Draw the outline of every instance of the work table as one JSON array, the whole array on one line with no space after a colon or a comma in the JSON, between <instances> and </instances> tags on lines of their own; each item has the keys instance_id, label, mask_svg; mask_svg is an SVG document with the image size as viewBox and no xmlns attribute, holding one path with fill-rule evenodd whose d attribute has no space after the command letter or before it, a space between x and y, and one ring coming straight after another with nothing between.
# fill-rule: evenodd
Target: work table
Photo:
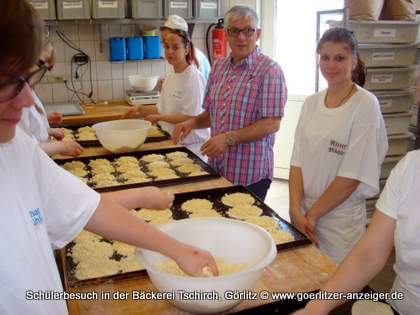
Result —
<instances>
[{"instance_id":1,"label":"work table","mask_svg":"<svg viewBox=\"0 0 420 315\"><path fill-rule=\"evenodd\" d=\"M336 264L321 252L314 245L311 245L279 252L275 260L270 266L266 268L256 287L253 291L258 292L265 290L269 292L309 292L320 288L329 278L336 268ZM68 302L69 312L72 315L93 314L111 314L115 315L122 314L143 314L148 315L167 314L190 314L176 308L169 302L165 300L142 300L122 299L120 300L110 299L108 300L72 300ZM147 277L133 279L121 280L117 282L94 285L83 288L70 288L67 292L98 292L99 297L101 292L110 292L111 298L114 292L127 292L129 297L133 291L158 291ZM242 302L235 307L222 314L227 314L236 312L272 302L274 301L270 299L264 300L259 299L257 300L246 300Z\"/></svg>"},{"instance_id":2,"label":"work table","mask_svg":"<svg viewBox=\"0 0 420 315\"><path fill-rule=\"evenodd\" d=\"M99 102L95 104L91 103L85 103L80 105L86 113L82 115L63 116L63 125L74 124L81 124L91 122L96 122L112 120L119 119L124 112L132 107L124 100L114 100L108 101Z\"/></svg>"},{"instance_id":3,"label":"work table","mask_svg":"<svg viewBox=\"0 0 420 315\"><path fill-rule=\"evenodd\" d=\"M263 290L270 292L307 292L319 289L331 276L336 268L336 264L313 245L308 245L280 251L272 264L265 270L254 291L259 292ZM189 314L176 308L166 300L105 299L96 300L68 300L69 313L73 315L132 314L145 314L149 315L160 314ZM157 291L147 276L119 280L109 283L93 284L85 287L75 288L65 288L67 292L98 292L98 296L101 297L101 292L109 292L112 298L114 292L127 293L129 297L133 291ZM85 115L64 117L64 124L77 124L118 119L124 111L131 107L123 101L112 101L107 104L102 103L93 105L82 105L86 113ZM233 185L222 177L217 179L171 186L161 188L172 193L181 193L215 188L228 187ZM272 302L272 299L263 300L258 298L257 300L246 300L224 314L236 312ZM175 146L170 139L162 142L148 143L141 146L140 150L146 150L171 147ZM82 156L90 156L106 154L109 152L100 146L95 148L86 148ZM57 158L69 158L60 156Z\"/></svg>"}]
</instances>

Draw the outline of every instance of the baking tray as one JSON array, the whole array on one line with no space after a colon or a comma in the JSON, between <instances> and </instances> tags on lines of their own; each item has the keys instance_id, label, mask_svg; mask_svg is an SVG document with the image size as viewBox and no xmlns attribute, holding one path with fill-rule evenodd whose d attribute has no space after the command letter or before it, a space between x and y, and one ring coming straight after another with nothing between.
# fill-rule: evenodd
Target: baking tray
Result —
<instances>
[{"instance_id":1,"label":"baking tray","mask_svg":"<svg viewBox=\"0 0 420 315\"><path fill-rule=\"evenodd\" d=\"M263 210L263 215L269 216L275 218L278 222L280 229L290 232L294 236L295 240L290 242L277 245L277 250L281 250L288 249L312 243L308 238L297 230L286 221L280 217L277 213L246 188L242 186L231 186L233 187L220 188L184 193L176 194L171 210L173 219L176 220L184 219L189 217L189 213L181 209L182 203L193 198L202 198L212 200L214 209L221 213L223 217L229 217L225 212L230 208L221 203L221 198L224 194L229 193L239 192L251 194L255 200L255 204ZM76 279L74 275L74 269L76 265L67 253L74 245L73 241L65 247L61 254L61 262L63 266L63 270L66 287L80 287L102 283L107 283L132 278L143 277L147 275L146 269L102 277L82 280ZM102 241L109 242L107 240Z\"/></svg>"},{"instance_id":2,"label":"baking tray","mask_svg":"<svg viewBox=\"0 0 420 315\"><path fill-rule=\"evenodd\" d=\"M159 142L171 139L171 138L170 134L162 129L160 125L157 124L158 129L164 134L162 136L150 137L150 136L146 138L145 143ZM100 140L78 140L76 139L77 142L84 147L100 147L102 146L99 141ZM89 126L90 127L92 126L91 122L90 124L71 124L67 125L65 124L58 126L55 127L58 128L65 128L69 129L73 131L73 133L76 133L78 128Z\"/></svg>"},{"instance_id":3,"label":"baking tray","mask_svg":"<svg viewBox=\"0 0 420 315\"><path fill-rule=\"evenodd\" d=\"M61 259L60 263L63 274L64 284L65 288L84 287L92 285L100 284L105 283L111 283L115 281L120 281L126 279L130 279L147 277L147 272L145 269L112 275L101 277L82 280L78 280L74 275L76 264L71 257L67 255L67 254L75 244L74 242L70 242L60 253ZM114 252L114 259L118 259L119 255ZM102 238L102 241L112 243L112 242Z\"/></svg>"},{"instance_id":4,"label":"baking tray","mask_svg":"<svg viewBox=\"0 0 420 315\"><path fill-rule=\"evenodd\" d=\"M45 110L47 114L53 112L58 112L65 116L80 115L84 115L85 113L84 109L78 104L74 103L67 102L63 102L61 103L56 103L44 104Z\"/></svg>"},{"instance_id":5,"label":"baking tray","mask_svg":"<svg viewBox=\"0 0 420 315\"><path fill-rule=\"evenodd\" d=\"M57 165L62 165L68 162L77 161L81 161L87 165L90 160L101 159L105 159L111 161L123 156L132 156L140 159L142 156L150 154L160 154L164 155L168 153L177 151L186 152L191 159L202 168L202 170L207 172L209 174L196 176L188 176L178 171L174 168L176 174L180 176L180 178L161 180L155 180L147 182L136 183L105 187L97 187L87 184L98 192L103 192L127 189L137 187L149 186L151 185L160 187L164 186L188 183L192 182L218 178L221 176L212 168L186 147L176 147L174 148L170 148L150 150L132 152L108 155L103 155L87 157L83 157L63 160L56 160ZM144 171L144 164L140 164L143 171ZM114 173L114 175L118 175L118 173ZM91 178L89 174L87 178Z\"/></svg>"},{"instance_id":6,"label":"baking tray","mask_svg":"<svg viewBox=\"0 0 420 315\"><path fill-rule=\"evenodd\" d=\"M255 205L262 209L264 215L274 218L278 223L279 228L292 234L295 239L294 241L276 245L278 250L292 248L304 245L311 244L311 242L305 235L300 232L285 220L280 217L277 213L254 194L245 187L243 186L233 186L231 187L219 188L183 193L177 194L172 207L173 217L175 219L187 218L189 214L182 210L181 209L181 204L186 201L193 198L198 198L209 199L213 204L213 208L219 212L224 217L230 218L229 217L226 212L230 208L221 202L221 198L227 193L233 193L238 192L247 193L253 196L255 200Z\"/></svg>"}]
</instances>

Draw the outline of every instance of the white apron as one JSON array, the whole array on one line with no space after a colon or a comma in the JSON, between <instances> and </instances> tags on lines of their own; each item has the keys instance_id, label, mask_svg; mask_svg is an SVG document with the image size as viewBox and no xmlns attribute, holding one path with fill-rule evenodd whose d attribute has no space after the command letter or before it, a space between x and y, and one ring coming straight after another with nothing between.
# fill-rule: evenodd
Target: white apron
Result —
<instances>
[{"instance_id":1,"label":"white apron","mask_svg":"<svg viewBox=\"0 0 420 315\"><path fill-rule=\"evenodd\" d=\"M316 236L318 237L320 244L320 249L336 262L340 263L364 234L366 230L366 214L365 201L350 207L342 208L336 208L320 218L317 223L316 228ZM303 203L304 207L303 211L305 214L316 200L312 200L309 198L305 198Z\"/></svg>"}]
</instances>

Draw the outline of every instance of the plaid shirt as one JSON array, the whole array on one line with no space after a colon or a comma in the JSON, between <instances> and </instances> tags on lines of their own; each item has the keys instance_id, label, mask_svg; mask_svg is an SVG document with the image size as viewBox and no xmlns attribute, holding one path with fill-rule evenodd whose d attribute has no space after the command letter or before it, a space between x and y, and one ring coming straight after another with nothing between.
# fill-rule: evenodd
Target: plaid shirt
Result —
<instances>
[{"instance_id":1,"label":"plaid shirt","mask_svg":"<svg viewBox=\"0 0 420 315\"><path fill-rule=\"evenodd\" d=\"M231 63L231 56L216 63L211 72L207 86L203 107L210 115L212 136L246 127L263 118L274 117L282 118L285 103L287 98L287 90L282 70L276 62L261 53L257 47L253 52L236 65ZM239 184L247 186L266 178L273 178L273 150L275 135L270 134L254 142L243 144L238 144L228 148L223 155L215 159L210 159L209 162L216 171L235 184Z\"/></svg>"}]
</instances>

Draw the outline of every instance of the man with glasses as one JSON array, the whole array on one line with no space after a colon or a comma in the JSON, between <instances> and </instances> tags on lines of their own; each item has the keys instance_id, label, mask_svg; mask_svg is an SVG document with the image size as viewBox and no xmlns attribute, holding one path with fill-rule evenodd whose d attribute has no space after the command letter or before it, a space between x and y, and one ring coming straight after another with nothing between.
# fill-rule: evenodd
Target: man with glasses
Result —
<instances>
[{"instance_id":1,"label":"man with glasses","mask_svg":"<svg viewBox=\"0 0 420 315\"><path fill-rule=\"evenodd\" d=\"M279 128L287 96L287 90L282 71L279 65L274 61L261 53L256 44L262 31L258 28L258 17L255 11L245 6L234 6L225 15L225 29L231 53L227 58L215 64L209 78L203 106L205 110L202 114L176 126L173 135L175 143L184 137L193 129L211 127L211 137L201 148L203 154L207 155L212 166L223 176L235 184L245 185L263 200L270 186L273 173L273 149L275 133Z\"/></svg>"}]
</instances>

